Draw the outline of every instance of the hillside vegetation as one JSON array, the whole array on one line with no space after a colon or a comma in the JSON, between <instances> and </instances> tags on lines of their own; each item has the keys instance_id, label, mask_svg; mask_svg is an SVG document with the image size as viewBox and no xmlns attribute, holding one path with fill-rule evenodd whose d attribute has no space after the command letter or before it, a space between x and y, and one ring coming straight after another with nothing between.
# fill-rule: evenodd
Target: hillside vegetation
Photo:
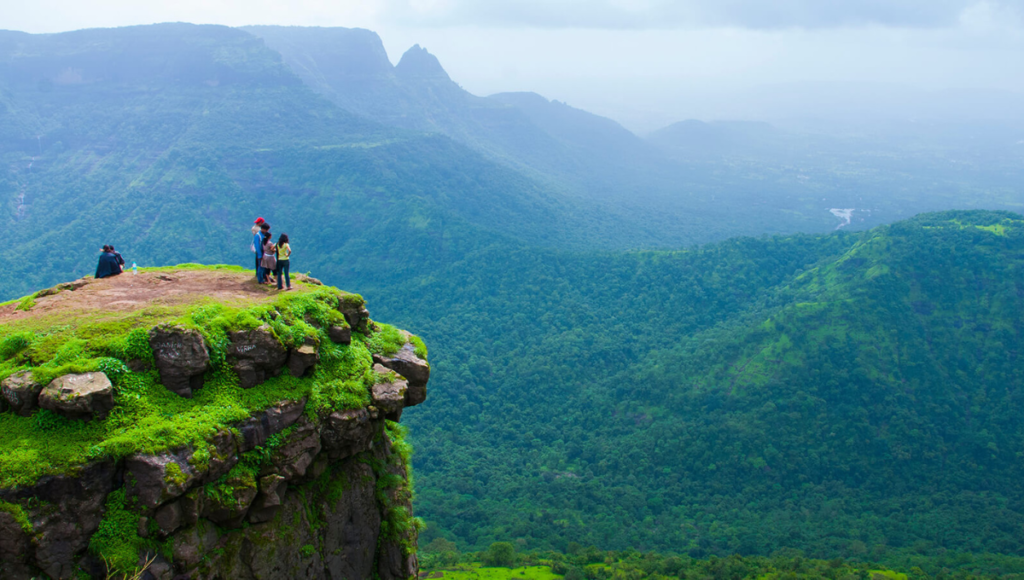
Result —
<instances>
[{"instance_id":1,"label":"hillside vegetation","mask_svg":"<svg viewBox=\"0 0 1024 580\"><path fill-rule=\"evenodd\" d=\"M1022 425L1016 412L1024 395L1017 354L1021 347L1024 241L1021 216L1003 213L955 212L927 215L860 234L738 240L686 252L577 256L537 253L479 256L416 287L440 313L422 319L417 302L385 305L389 314L418 329L436 345L439 407L425 407L410 417L417 431L421 512L442 534L480 548L499 538L523 538L529 547L564 547L568 542L685 551L694 554L764 553L795 546L821 558L902 547L1022 553L1019 534Z\"/></svg>"},{"instance_id":2,"label":"hillside vegetation","mask_svg":"<svg viewBox=\"0 0 1024 580\"><path fill-rule=\"evenodd\" d=\"M464 550L481 550L496 541L521 541L524 549L568 549L571 542L607 549L659 550L697 558L725 554L766 555L788 547L814 557L888 558L900 550L935 559L966 551L1022 555L1021 419L1022 230L1019 214L985 211L934 213L864 231L849 231L934 207L1020 207L1018 157L958 164L940 154L907 158L872 150L852 158L840 147L823 156L759 157L746 151L687 158L695 135L726 131L717 147L775 148L776 133L759 126L691 127L655 138L672 167L651 177L676 189L650 189L663 204L627 209L630 192L647 189L648 180L588 198L585 179L565 187L568 179L608 159L577 146L592 131L622 128L532 95L497 95L487 103L530 126L546 125L555 144L543 150L504 132L522 151L570 151L588 160L556 176L446 130L401 125L339 105L345 83L327 78L319 85L294 70L301 58L242 29L176 24L47 35L0 32L0 217L12 244L0 299L10 300L92 271L98 247L110 242L139 266L221 262L251 267L249 225L259 215L292 238L294 272L313 271L327 283L360 290L381 317L425 336L434 351L430 402L407 412L417 450L418 511L429 523L424 539L448 538ZM416 49L405 66L394 67L370 50L385 79L357 103L364 106L390 94L415 114L433 111L417 99L450 80L428 53ZM840 224L829 208L858 208L849 227L828 235L731 236L830 230ZM102 339L88 351L76 341L67 352L94 362L112 353ZM480 129L456 107L446 109L466 131Z\"/></svg>"}]
</instances>

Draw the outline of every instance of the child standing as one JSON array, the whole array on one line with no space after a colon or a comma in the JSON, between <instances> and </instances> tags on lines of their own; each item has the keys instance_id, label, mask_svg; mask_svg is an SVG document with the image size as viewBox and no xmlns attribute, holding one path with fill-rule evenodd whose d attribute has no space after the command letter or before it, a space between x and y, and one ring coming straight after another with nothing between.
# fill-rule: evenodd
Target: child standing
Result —
<instances>
[{"instance_id":1,"label":"child standing","mask_svg":"<svg viewBox=\"0 0 1024 580\"><path fill-rule=\"evenodd\" d=\"M275 271L275 275L277 279L277 286L278 290L282 290L282 276L287 284L287 290L291 290L290 281L290 258L291 250L287 234L281 233L277 243L277 262Z\"/></svg>"}]
</instances>

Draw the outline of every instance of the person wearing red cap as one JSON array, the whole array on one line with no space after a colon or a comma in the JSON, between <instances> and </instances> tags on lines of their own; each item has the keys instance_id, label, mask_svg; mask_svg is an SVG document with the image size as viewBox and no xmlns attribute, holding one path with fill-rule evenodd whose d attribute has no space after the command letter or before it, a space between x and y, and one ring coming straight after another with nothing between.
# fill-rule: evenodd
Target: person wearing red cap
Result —
<instances>
[{"instance_id":1,"label":"person wearing red cap","mask_svg":"<svg viewBox=\"0 0 1024 580\"><path fill-rule=\"evenodd\" d=\"M261 232L261 227L265 222L264 218L258 217L254 222L252 229L253 239L251 246L251 250L255 255L256 277L258 283L263 283L264 279L263 269L261 265L263 254L263 238Z\"/></svg>"}]
</instances>

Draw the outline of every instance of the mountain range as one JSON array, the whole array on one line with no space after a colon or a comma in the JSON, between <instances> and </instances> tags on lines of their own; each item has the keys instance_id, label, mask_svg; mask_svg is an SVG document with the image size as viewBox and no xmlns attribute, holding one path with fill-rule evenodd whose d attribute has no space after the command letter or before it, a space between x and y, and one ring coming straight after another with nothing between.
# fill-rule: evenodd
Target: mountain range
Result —
<instances>
[{"instance_id":1,"label":"mountain range","mask_svg":"<svg viewBox=\"0 0 1024 580\"><path fill-rule=\"evenodd\" d=\"M1010 129L937 128L899 134L805 132L758 123L684 121L641 138L612 121L529 92L477 97L458 87L431 53L414 46L393 66L376 34L360 29L163 25L40 35L0 31L0 217L12 242L3 300L90 273L99 247L110 243L139 266L194 262L251 265L249 226L260 215L293 240L293 268L367 297L375 314L423 336L431 347L431 402L408 412L425 544L440 536L477 549L497 540L521 540L525 548L566 548L570 541L609 548L654 548L687 554L767 553L790 547L821 557L969 551L1024 555L1019 536L1021 423L1012 412L1020 404L1021 243L1020 191L1022 151L1009 144ZM988 137L976 148L959 137L971 131Z\"/></svg>"}]
</instances>

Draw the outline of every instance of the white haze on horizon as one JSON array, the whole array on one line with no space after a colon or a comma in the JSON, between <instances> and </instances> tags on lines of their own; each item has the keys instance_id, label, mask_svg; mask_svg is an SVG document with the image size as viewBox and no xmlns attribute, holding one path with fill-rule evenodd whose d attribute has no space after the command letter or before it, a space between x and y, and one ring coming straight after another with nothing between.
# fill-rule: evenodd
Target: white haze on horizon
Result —
<instances>
[{"instance_id":1,"label":"white haze on horizon","mask_svg":"<svg viewBox=\"0 0 1024 580\"><path fill-rule=\"evenodd\" d=\"M324 0L251 0L148 2L133 0L37 0L31 3L0 0L0 28L37 33L171 21L239 25L254 24L360 27L378 31L393 63L412 44L421 44L437 56L452 78L473 94L485 95L507 91L530 91L612 118L640 134L685 118L769 120L807 119L850 120L1024 120L1024 0L866 0L838 3L807 0L510 0L499 2L460 0L378 0L332 2Z\"/></svg>"}]
</instances>

